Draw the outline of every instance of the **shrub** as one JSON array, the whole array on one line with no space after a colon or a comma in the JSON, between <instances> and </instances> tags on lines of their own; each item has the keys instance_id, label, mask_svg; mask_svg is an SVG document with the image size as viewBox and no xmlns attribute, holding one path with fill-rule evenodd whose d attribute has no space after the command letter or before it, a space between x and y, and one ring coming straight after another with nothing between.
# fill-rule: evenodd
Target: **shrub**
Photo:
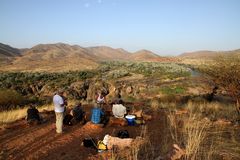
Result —
<instances>
[{"instance_id":1,"label":"shrub","mask_svg":"<svg viewBox=\"0 0 240 160\"><path fill-rule=\"evenodd\" d=\"M160 108L160 99L158 98L154 98L150 101L150 105L153 110L156 111Z\"/></svg>"},{"instance_id":2,"label":"shrub","mask_svg":"<svg viewBox=\"0 0 240 160\"><path fill-rule=\"evenodd\" d=\"M22 96L17 92L15 90L5 89L4 90L0 90L0 105L1 109L0 110L9 109L11 109L11 107L15 107L22 104L20 103L23 103L23 99L24 100Z\"/></svg>"},{"instance_id":3,"label":"shrub","mask_svg":"<svg viewBox=\"0 0 240 160\"><path fill-rule=\"evenodd\" d=\"M136 98L132 96L128 95L127 96L123 96L123 100L127 102L132 102L136 101Z\"/></svg>"},{"instance_id":4,"label":"shrub","mask_svg":"<svg viewBox=\"0 0 240 160\"><path fill-rule=\"evenodd\" d=\"M240 56L236 55L228 55L224 56L221 56L216 58L213 63L201 68L200 70L204 73L215 86L221 87L225 89L228 93L230 95L235 98L235 99L237 103L237 108L236 108L239 114L240 114L240 104L239 106L240 100Z\"/></svg>"}]
</instances>

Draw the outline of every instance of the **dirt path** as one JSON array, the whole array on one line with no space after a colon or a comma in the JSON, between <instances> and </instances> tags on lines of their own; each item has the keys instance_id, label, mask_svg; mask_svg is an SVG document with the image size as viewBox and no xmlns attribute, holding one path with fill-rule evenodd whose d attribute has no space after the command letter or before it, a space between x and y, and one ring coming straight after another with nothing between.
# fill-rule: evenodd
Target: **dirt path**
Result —
<instances>
[{"instance_id":1,"label":"dirt path","mask_svg":"<svg viewBox=\"0 0 240 160\"><path fill-rule=\"evenodd\" d=\"M24 119L16 122L5 129L0 131L0 159L10 159L14 160L25 159L79 159L87 159L93 155L97 154L96 150L83 147L81 144L83 139L90 136L94 138L102 139L106 133L114 136L119 130L126 129L130 132L130 137L134 138L140 135L141 131L141 126L127 126L123 127L115 126L109 126L104 128L94 127L91 125L85 124L87 125L76 124L78 125L64 127L65 133L61 134L56 134L55 129L55 117L54 112L48 115L49 120L47 123L36 126L30 126L26 125ZM163 111L155 114L153 120L147 123L147 126L150 138L151 143L155 146L153 152L159 154L160 146L159 144L164 141L163 137L166 117Z\"/></svg>"}]
</instances>

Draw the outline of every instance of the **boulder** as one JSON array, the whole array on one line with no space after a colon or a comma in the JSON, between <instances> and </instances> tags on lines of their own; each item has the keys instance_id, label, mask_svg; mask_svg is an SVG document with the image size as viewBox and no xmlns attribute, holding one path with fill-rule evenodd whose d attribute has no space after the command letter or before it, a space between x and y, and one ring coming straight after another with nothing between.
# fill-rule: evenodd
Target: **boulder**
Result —
<instances>
[{"instance_id":1,"label":"boulder","mask_svg":"<svg viewBox=\"0 0 240 160\"><path fill-rule=\"evenodd\" d=\"M126 89L126 93L129 94L133 93L133 87L132 86L128 86Z\"/></svg>"},{"instance_id":2,"label":"boulder","mask_svg":"<svg viewBox=\"0 0 240 160\"><path fill-rule=\"evenodd\" d=\"M89 83L89 88L87 94L87 99L88 101L92 101L96 99L96 96L98 92L100 92L105 96L109 94L109 89L110 85L109 84L105 82L100 80L101 81L93 81Z\"/></svg>"}]
</instances>

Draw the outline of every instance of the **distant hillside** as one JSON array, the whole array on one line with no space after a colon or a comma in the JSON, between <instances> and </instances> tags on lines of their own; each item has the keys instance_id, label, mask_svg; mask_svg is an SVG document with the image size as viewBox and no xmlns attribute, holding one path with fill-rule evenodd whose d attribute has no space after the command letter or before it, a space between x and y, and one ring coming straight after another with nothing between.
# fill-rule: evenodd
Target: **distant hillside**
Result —
<instances>
[{"instance_id":1,"label":"distant hillside","mask_svg":"<svg viewBox=\"0 0 240 160\"><path fill-rule=\"evenodd\" d=\"M128 60L129 52L128 52L123 49L114 49L110 47L104 46L99 46L97 47L90 47L86 48L92 56L101 61L116 60Z\"/></svg>"},{"instance_id":2,"label":"distant hillside","mask_svg":"<svg viewBox=\"0 0 240 160\"><path fill-rule=\"evenodd\" d=\"M21 55L20 54L20 50L12 47L8 45L0 43L0 57L13 57Z\"/></svg>"},{"instance_id":3,"label":"distant hillside","mask_svg":"<svg viewBox=\"0 0 240 160\"><path fill-rule=\"evenodd\" d=\"M19 52L18 53L22 52L21 57L17 56L10 64L2 66L0 70L23 71L57 71L80 70L91 69L98 66L99 62L104 61L143 61L154 62L171 61L175 60L172 58L165 58L157 55L150 51L146 50L141 50L135 53L131 53L125 50L120 48L116 49L109 47L105 46L89 47L85 48L77 45L70 45L62 43L57 43L55 44L40 44L28 49L15 50Z\"/></svg>"},{"instance_id":4,"label":"distant hillside","mask_svg":"<svg viewBox=\"0 0 240 160\"><path fill-rule=\"evenodd\" d=\"M40 44L28 50L25 51L23 55L23 58L29 58L33 60L47 60L54 59L69 58L73 58L71 57L77 58L81 58L90 60L94 60L94 58L90 55L86 49L76 45L72 46L67 44L61 43L58 43L54 44Z\"/></svg>"},{"instance_id":5,"label":"distant hillside","mask_svg":"<svg viewBox=\"0 0 240 160\"><path fill-rule=\"evenodd\" d=\"M88 54L87 50L78 46L71 46L67 44L59 43L55 44L41 44L33 47L22 54L22 57L19 57L14 60L11 65L5 66L4 70L25 71L59 71L78 70L91 69L97 66L97 62Z\"/></svg>"},{"instance_id":6,"label":"distant hillside","mask_svg":"<svg viewBox=\"0 0 240 160\"><path fill-rule=\"evenodd\" d=\"M236 50L230 51L202 51L190 52L184 53L178 56L181 58L185 58L196 59L200 58L201 59L209 59L209 58L211 59L218 56L226 54L240 54L240 49Z\"/></svg>"},{"instance_id":7,"label":"distant hillside","mask_svg":"<svg viewBox=\"0 0 240 160\"><path fill-rule=\"evenodd\" d=\"M104 46L99 46L97 47L91 47L87 48L90 54L100 61L109 61L113 60L128 61L155 61L163 61L167 59L168 58L164 58L150 51L146 50L141 50L134 53L131 53L121 48L117 49L114 49L110 47Z\"/></svg>"},{"instance_id":8,"label":"distant hillside","mask_svg":"<svg viewBox=\"0 0 240 160\"><path fill-rule=\"evenodd\" d=\"M228 51L222 52L226 54L239 55L240 57L240 49L238 49L236 50Z\"/></svg>"},{"instance_id":9,"label":"distant hillside","mask_svg":"<svg viewBox=\"0 0 240 160\"><path fill-rule=\"evenodd\" d=\"M146 50L141 50L139 51L138 51L132 54L130 57L131 60L140 61L155 61L161 57L157 55L150 51Z\"/></svg>"},{"instance_id":10,"label":"distant hillside","mask_svg":"<svg viewBox=\"0 0 240 160\"><path fill-rule=\"evenodd\" d=\"M175 61L174 62L178 61L178 59L173 57L164 57L157 55L154 53L148 50L141 50L139 51L138 51L134 53L131 54L129 58L130 59L133 61L138 61L153 62L171 62Z\"/></svg>"},{"instance_id":11,"label":"distant hillside","mask_svg":"<svg viewBox=\"0 0 240 160\"><path fill-rule=\"evenodd\" d=\"M12 60L13 61L14 58L20 56L21 51L18 49L12 47L8 45L0 43L0 63L1 67L3 65L9 64Z\"/></svg>"}]
</instances>

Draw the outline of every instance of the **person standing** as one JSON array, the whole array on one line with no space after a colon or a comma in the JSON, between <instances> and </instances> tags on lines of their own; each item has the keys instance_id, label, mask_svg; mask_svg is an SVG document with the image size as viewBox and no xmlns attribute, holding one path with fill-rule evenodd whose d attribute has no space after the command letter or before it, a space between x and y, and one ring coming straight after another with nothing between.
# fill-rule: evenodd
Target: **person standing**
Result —
<instances>
[{"instance_id":1,"label":"person standing","mask_svg":"<svg viewBox=\"0 0 240 160\"><path fill-rule=\"evenodd\" d=\"M61 133L64 131L62 131L64 115L65 107L65 103L63 97L63 90L60 90L54 95L53 100L54 107L56 118L56 131L57 133Z\"/></svg>"}]
</instances>

